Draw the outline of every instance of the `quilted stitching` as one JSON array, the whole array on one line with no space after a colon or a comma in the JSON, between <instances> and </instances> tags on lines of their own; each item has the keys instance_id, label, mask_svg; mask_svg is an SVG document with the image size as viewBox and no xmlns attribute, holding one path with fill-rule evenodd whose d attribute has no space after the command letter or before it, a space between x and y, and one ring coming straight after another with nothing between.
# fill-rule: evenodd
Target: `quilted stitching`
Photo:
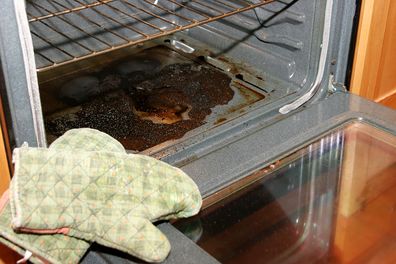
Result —
<instances>
[{"instance_id":1,"label":"quilted stitching","mask_svg":"<svg viewBox=\"0 0 396 264\"><path fill-rule=\"evenodd\" d=\"M15 234L10 227L11 219L11 213L9 205L8 203L0 214L0 242L5 244L22 255L24 254L25 248L54 263L77 263L84 254L89 246L87 242L75 238L57 234L53 235L43 235L21 234ZM41 259L34 256L29 260L35 263L44 263Z\"/></svg>"},{"instance_id":2,"label":"quilted stitching","mask_svg":"<svg viewBox=\"0 0 396 264\"><path fill-rule=\"evenodd\" d=\"M14 215L14 228L27 227L33 229L71 227L70 235L90 240L95 240L99 243L122 250L148 261L162 261L167 255L170 249L169 243L164 235L152 225L150 221L180 217L186 217L196 214L199 210L202 202L198 188L195 184L184 172L165 163L152 158L140 155L105 152L75 150L71 151L47 149L22 148L15 150L16 162L12 193L12 201L16 208ZM34 185L35 191L31 191Z\"/></svg>"},{"instance_id":3,"label":"quilted stitching","mask_svg":"<svg viewBox=\"0 0 396 264\"><path fill-rule=\"evenodd\" d=\"M97 130L88 128L84 128L82 129L73 129L69 130L51 144L50 149L59 149L70 150L81 149L87 151L98 151L102 150L112 152L120 152L124 154L125 150L121 143L117 141L117 140L106 134Z\"/></svg>"},{"instance_id":4,"label":"quilted stitching","mask_svg":"<svg viewBox=\"0 0 396 264\"><path fill-rule=\"evenodd\" d=\"M50 235L18 234L13 231L11 227L11 213L9 203L0 215L0 242L10 247L20 254L24 254L25 248L35 253L30 260L32 263L43 263L42 259L35 256L38 255L54 263L77 263L89 247L89 243L83 240L62 235ZM76 149L93 150L105 150L124 153L126 152L119 142L106 134L94 129L85 128L83 129L76 129L70 130L56 140L51 144L50 149L66 149L71 150ZM30 193L35 201L43 200L46 195L42 192L31 191ZM72 184L79 184L81 179L78 175L73 175ZM77 215L81 213L82 206L75 205L73 209ZM42 221L47 221L44 216ZM42 174L36 177L43 177ZM45 181L45 178L40 179Z\"/></svg>"},{"instance_id":5,"label":"quilted stitching","mask_svg":"<svg viewBox=\"0 0 396 264\"><path fill-rule=\"evenodd\" d=\"M36 263L43 263L42 259L36 257L39 256L54 263L77 263L85 253L89 246L88 242L78 239L61 235L46 235L24 234L15 233L12 229L10 224L11 222L11 214L8 203L6 208L0 215L0 242L5 244L19 253L23 255L25 250L28 250L34 253L33 257L31 258L31 262Z\"/></svg>"}]
</instances>

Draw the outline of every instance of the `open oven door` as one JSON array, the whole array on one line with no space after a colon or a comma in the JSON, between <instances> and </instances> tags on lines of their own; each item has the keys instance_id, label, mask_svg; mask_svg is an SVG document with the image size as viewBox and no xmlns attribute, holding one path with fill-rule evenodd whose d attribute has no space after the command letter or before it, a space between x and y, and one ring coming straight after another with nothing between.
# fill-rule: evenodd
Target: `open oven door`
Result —
<instances>
[{"instance_id":1,"label":"open oven door","mask_svg":"<svg viewBox=\"0 0 396 264\"><path fill-rule=\"evenodd\" d=\"M177 222L173 226L167 223L159 225L170 238L173 249L166 263L246 263L252 262L279 263L324 263L336 257L349 257L340 253L352 243L357 244L354 238L362 235L355 225L349 226L355 233L349 231L346 218L363 210L367 204L396 184L395 176L396 152L396 111L346 93L338 93L319 103L306 108L264 128L246 122L243 126L246 132L238 137L228 138L224 145L215 149L197 151L183 159L171 161L177 164L196 181L205 199L204 208L197 217ZM113 264L118 258L117 253L94 247L82 263L104 262Z\"/></svg>"}]
</instances>

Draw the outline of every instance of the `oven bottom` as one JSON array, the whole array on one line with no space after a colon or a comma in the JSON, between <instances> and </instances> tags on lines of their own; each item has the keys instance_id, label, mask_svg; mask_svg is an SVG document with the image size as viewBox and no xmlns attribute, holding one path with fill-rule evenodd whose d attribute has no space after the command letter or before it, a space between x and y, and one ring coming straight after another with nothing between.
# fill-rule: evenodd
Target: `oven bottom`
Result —
<instances>
[{"instance_id":1,"label":"oven bottom","mask_svg":"<svg viewBox=\"0 0 396 264\"><path fill-rule=\"evenodd\" d=\"M250 107L259 102L270 99L270 94L260 87L262 82L261 77L255 74L255 80L244 81L244 76L254 76L242 66L225 57L213 58L211 50L189 46L184 38L180 40L164 39L112 53L91 60L71 64L62 70L56 69L39 75L41 96L48 144L70 129L85 127L94 128L109 134L121 142L127 150L142 151L164 143L171 144L187 135L194 134L198 129L206 131L244 114Z\"/></svg>"}]
</instances>

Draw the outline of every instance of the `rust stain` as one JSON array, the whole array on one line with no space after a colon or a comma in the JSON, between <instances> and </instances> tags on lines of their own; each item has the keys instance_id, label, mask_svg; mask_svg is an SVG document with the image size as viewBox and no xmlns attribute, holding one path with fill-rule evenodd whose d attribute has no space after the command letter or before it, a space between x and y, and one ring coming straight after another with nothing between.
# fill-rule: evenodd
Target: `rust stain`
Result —
<instances>
[{"instance_id":1,"label":"rust stain","mask_svg":"<svg viewBox=\"0 0 396 264\"><path fill-rule=\"evenodd\" d=\"M265 95L259 93L251 89L245 85L241 83L237 82L233 83L237 85L234 86L238 89L238 93L244 98L241 103L231 107L229 107L224 115L226 116L231 113L233 113L237 111L239 111L239 113L243 113L246 111L242 109L248 106L265 98Z\"/></svg>"},{"instance_id":2,"label":"rust stain","mask_svg":"<svg viewBox=\"0 0 396 264\"><path fill-rule=\"evenodd\" d=\"M252 100L258 101L264 99L265 97L266 96L258 92L253 90L247 86L242 83L238 82L236 82L237 84L246 89L239 89L240 92L242 96L244 96L246 99L251 101Z\"/></svg>"},{"instance_id":3,"label":"rust stain","mask_svg":"<svg viewBox=\"0 0 396 264\"><path fill-rule=\"evenodd\" d=\"M227 121L227 119L223 117L224 118L220 118L213 123L216 125L222 123L226 121Z\"/></svg>"}]
</instances>

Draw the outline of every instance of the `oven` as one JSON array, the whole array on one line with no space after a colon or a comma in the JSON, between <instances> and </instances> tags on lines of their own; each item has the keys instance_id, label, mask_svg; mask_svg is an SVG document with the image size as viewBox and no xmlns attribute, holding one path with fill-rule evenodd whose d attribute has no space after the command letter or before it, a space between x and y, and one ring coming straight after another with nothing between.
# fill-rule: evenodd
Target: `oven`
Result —
<instances>
[{"instance_id":1,"label":"oven","mask_svg":"<svg viewBox=\"0 0 396 264\"><path fill-rule=\"evenodd\" d=\"M88 126L106 132L121 142L128 151L152 156L181 168L193 178L205 199L204 215L193 223L159 224L171 241L173 249L167 261L175 263L211 263L215 261L210 247L199 247L188 233L192 226L198 226L194 233L203 232L203 237L213 244L211 234L199 228L216 212L219 201L225 201L240 191L254 189L257 183L268 178L269 194L263 194L264 200L271 196L301 201L301 216L282 206L275 208L285 228L306 235L289 238L288 243L301 245L303 239L317 240L306 233L306 228L295 224L297 218L309 225L325 220L330 229L335 206L318 205L327 213L309 218L311 211L303 211L311 204L312 210L318 206L312 197L332 200L337 193L337 171L342 165L345 134L341 128L351 124L363 123L396 135L396 112L347 93L346 87L356 5L355 0L208 0L35 0L19 1L5 0L0 8L1 96L10 147L14 147L26 142L31 146L45 147L69 129ZM113 263L129 257L103 248L90 250L84 261L95 263L99 259ZM285 165L308 170L308 174L288 174L279 180L274 170L283 170ZM230 211L261 199L253 193L238 202L232 202ZM325 172L310 168L323 159L330 164ZM296 192L293 188L319 189L319 196ZM332 239L331 230L319 231L325 243ZM308 154L321 157L305 166ZM309 154L303 151L308 145L315 149ZM316 183L312 183L315 177L310 170L320 174ZM221 230L218 225L207 229ZM301 160L295 160L297 151ZM328 176L330 182L322 182Z\"/></svg>"}]
</instances>

